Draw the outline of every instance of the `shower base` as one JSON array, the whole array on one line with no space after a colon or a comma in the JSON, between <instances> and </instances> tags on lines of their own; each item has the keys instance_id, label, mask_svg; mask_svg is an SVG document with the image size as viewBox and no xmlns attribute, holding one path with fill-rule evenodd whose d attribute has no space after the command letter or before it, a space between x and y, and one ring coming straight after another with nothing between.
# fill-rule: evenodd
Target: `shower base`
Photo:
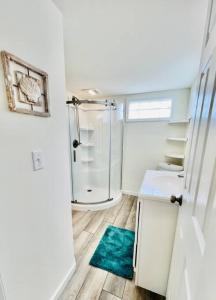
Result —
<instances>
[{"instance_id":1,"label":"shower base","mask_svg":"<svg viewBox=\"0 0 216 300\"><path fill-rule=\"evenodd\" d=\"M79 193L77 193L76 198L79 199L77 203L72 203L72 209L75 210L89 210L93 211L106 209L111 207L119 203L122 197L122 193L121 192L117 193L111 195L111 200L107 201L108 200L108 196L106 192L107 190L100 188L98 188L90 187ZM91 190L90 192L88 191Z\"/></svg>"}]
</instances>

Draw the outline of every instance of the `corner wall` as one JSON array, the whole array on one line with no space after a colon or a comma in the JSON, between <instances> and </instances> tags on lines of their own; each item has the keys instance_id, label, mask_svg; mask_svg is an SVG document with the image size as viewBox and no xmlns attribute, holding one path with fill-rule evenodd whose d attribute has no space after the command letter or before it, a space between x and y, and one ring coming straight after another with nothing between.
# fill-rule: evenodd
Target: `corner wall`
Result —
<instances>
[{"instance_id":1,"label":"corner wall","mask_svg":"<svg viewBox=\"0 0 216 300\"><path fill-rule=\"evenodd\" d=\"M175 132L173 132L174 125L168 125L167 121L147 121L143 122L125 122L124 139L123 174L123 191L129 193L136 195L143 180L144 174L147 169L156 169L158 163L165 160L165 153L170 152L170 148L175 150L171 152L178 152L180 148L172 142L167 142L167 137L172 136L177 136L181 137L185 132L184 128L179 128L175 127ZM173 100L172 114L171 119L186 119L188 114L188 105L190 94L190 89L180 89L176 90L162 91L142 94L130 95L124 97L125 101L130 99L134 99L138 100L156 98L172 98Z\"/></svg>"},{"instance_id":2,"label":"corner wall","mask_svg":"<svg viewBox=\"0 0 216 300\"><path fill-rule=\"evenodd\" d=\"M62 22L60 13L51 0L39 0L35 1L23 0L18 1L8 0L0 0L0 50L5 50L42 69L49 74L49 87L51 118L44 118L15 113L8 111L3 75L2 66L0 66L0 272L7 300L47 300L51 299L67 274L69 275L75 264L73 249L71 215L71 188L69 167L68 134L65 99L65 89ZM36 172L32 170L31 150L42 149L45 160L45 169Z\"/></svg>"}]
</instances>

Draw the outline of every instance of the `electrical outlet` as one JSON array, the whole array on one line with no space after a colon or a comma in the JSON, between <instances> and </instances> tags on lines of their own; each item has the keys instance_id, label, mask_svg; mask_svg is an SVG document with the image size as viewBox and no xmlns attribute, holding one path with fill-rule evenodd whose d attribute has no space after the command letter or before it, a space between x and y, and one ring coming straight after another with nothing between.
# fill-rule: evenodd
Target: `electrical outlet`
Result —
<instances>
[{"instance_id":1,"label":"electrical outlet","mask_svg":"<svg viewBox=\"0 0 216 300\"><path fill-rule=\"evenodd\" d=\"M33 151L32 153L33 169L35 171L39 170L44 168L44 162L43 155L42 151L38 150L37 151Z\"/></svg>"}]
</instances>

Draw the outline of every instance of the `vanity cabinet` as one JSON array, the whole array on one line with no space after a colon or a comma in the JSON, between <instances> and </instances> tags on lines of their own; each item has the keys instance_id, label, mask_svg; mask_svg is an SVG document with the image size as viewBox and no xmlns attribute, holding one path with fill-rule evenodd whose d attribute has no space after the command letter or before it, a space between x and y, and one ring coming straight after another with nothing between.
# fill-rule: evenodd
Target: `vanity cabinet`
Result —
<instances>
[{"instance_id":1,"label":"vanity cabinet","mask_svg":"<svg viewBox=\"0 0 216 300\"><path fill-rule=\"evenodd\" d=\"M139 192L136 219L136 228L135 237L134 258L135 280L136 285L164 296L166 295L167 285L171 259L177 220L179 204L174 204L170 202L171 195L175 195L177 198L180 197L182 190L182 178L178 178L178 173L174 172L160 171L147 171L145 175L144 180Z\"/></svg>"}]
</instances>

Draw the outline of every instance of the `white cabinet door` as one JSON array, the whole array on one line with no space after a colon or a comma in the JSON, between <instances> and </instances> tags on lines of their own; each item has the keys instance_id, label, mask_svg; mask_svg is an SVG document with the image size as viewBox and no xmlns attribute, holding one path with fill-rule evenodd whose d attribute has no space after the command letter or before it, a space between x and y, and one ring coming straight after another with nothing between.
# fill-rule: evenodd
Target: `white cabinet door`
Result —
<instances>
[{"instance_id":1,"label":"white cabinet door","mask_svg":"<svg viewBox=\"0 0 216 300\"><path fill-rule=\"evenodd\" d=\"M216 291L215 281L216 275L216 268L212 269L212 272L207 273L206 264L211 268L211 263L214 264L216 253L216 232L215 215L216 205L214 201L216 182L216 99L215 95L216 85L216 55L213 56L200 76L200 81L197 90L191 125L191 143L188 148L188 157L186 170L185 187L183 198L183 205L180 212L179 217L170 275L167 296L167 300L215 300ZM212 288L215 292L207 296L207 286ZM204 280L203 275L206 269L206 279ZM210 254L212 255L210 260Z\"/></svg>"},{"instance_id":2,"label":"white cabinet door","mask_svg":"<svg viewBox=\"0 0 216 300\"><path fill-rule=\"evenodd\" d=\"M140 208L138 235L137 254L136 274L135 279L135 284L148 290L150 290L156 293L164 296L166 295L170 264L171 260L173 243L174 241L176 224L178 213L178 206L171 204L168 199L164 201L153 199L139 199L138 209Z\"/></svg>"}]
</instances>

